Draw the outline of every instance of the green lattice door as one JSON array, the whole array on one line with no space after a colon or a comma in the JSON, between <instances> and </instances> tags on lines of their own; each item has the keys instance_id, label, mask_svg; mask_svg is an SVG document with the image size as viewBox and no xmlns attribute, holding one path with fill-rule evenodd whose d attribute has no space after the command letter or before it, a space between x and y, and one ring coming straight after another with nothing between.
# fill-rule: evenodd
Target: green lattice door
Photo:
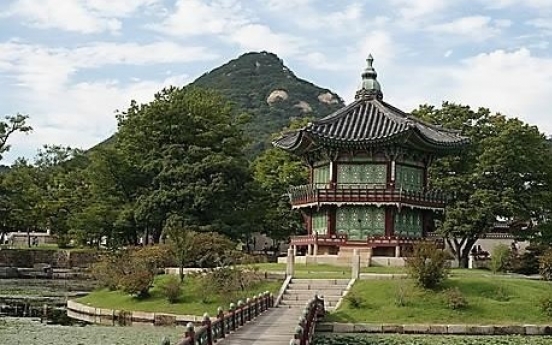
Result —
<instances>
[{"instance_id":1,"label":"green lattice door","mask_svg":"<svg viewBox=\"0 0 552 345\"><path fill-rule=\"evenodd\" d=\"M422 218L421 213L417 210L402 209L401 212L395 214L395 234L403 236L416 237L422 237Z\"/></svg>"},{"instance_id":2,"label":"green lattice door","mask_svg":"<svg viewBox=\"0 0 552 345\"><path fill-rule=\"evenodd\" d=\"M312 215L312 234L316 233L321 236L326 235L327 233L327 213L324 211L320 211L315 213Z\"/></svg>"},{"instance_id":3,"label":"green lattice door","mask_svg":"<svg viewBox=\"0 0 552 345\"><path fill-rule=\"evenodd\" d=\"M407 190L419 190L423 189L423 169L414 167L398 165L396 167L396 182L398 187Z\"/></svg>"},{"instance_id":4,"label":"green lattice door","mask_svg":"<svg viewBox=\"0 0 552 345\"><path fill-rule=\"evenodd\" d=\"M339 163L337 169L337 182L344 185L353 184L385 185L387 176L387 164L351 164Z\"/></svg>"},{"instance_id":5,"label":"green lattice door","mask_svg":"<svg viewBox=\"0 0 552 345\"><path fill-rule=\"evenodd\" d=\"M336 228L338 232L342 232L347 234L349 239L356 240L363 240L370 236L380 236L385 234L385 213L384 209L371 206L365 207L342 207L337 209L337 217Z\"/></svg>"}]
</instances>

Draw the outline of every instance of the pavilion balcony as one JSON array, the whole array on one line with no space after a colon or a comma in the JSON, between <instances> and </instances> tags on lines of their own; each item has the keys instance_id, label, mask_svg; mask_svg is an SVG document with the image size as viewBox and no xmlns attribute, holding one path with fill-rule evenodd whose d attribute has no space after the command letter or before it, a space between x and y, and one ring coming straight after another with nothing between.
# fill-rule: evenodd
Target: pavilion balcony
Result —
<instances>
[{"instance_id":1,"label":"pavilion balcony","mask_svg":"<svg viewBox=\"0 0 552 345\"><path fill-rule=\"evenodd\" d=\"M371 236L364 239L349 239L347 235L345 234L324 235L312 234L313 235L291 236L290 245L302 246L314 244L326 246L341 246L354 245L352 246L360 245L370 247L392 247L400 245L412 245L425 239L420 237L400 236ZM431 241L442 243L442 239L434 238Z\"/></svg>"},{"instance_id":2,"label":"pavilion balcony","mask_svg":"<svg viewBox=\"0 0 552 345\"><path fill-rule=\"evenodd\" d=\"M449 199L449 195L440 191L433 191L411 190L401 188L389 189L385 185L369 184L339 184L332 186L325 184L310 184L290 188L289 192L291 204L293 208L309 207L325 205L359 204L394 205L398 207L405 206L409 206L428 209L436 209L440 210L444 208Z\"/></svg>"}]
</instances>

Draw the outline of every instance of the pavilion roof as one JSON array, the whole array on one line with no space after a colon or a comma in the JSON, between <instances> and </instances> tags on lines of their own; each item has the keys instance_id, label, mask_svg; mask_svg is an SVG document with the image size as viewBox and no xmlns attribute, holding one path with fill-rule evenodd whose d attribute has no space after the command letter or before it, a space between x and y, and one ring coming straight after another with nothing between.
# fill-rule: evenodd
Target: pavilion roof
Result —
<instances>
[{"instance_id":1,"label":"pavilion roof","mask_svg":"<svg viewBox=\"0 0 552 345\"><path fill-rule=\"evenodd\" d=\"M468 138L460 135L459 131L451 130L427 123L383 101L383 95L379 84L376 79L377 75L371 64L373 60L370 55L368 62L368 66L363 75L363 82L355 97L355 101L341 109L296 131L288 132L273 142L274 146L300 154L321 146L341 148L354 148L361 149L396 144L436 153L443 153L463 147L469 142Z\"/></svg>"}]
</instances>

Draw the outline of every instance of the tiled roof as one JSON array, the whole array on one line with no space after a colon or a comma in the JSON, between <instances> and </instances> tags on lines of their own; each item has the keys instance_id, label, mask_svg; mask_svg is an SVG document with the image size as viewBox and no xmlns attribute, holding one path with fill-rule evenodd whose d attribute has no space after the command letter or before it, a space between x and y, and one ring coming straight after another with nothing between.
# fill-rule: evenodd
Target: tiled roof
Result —
<instances>
[{"instance_id":1,"label":"tiled roof","mask_svg":"<svg viewBox=\"0 0 552 345\"><path fill-rule=\"evenodd\" d=\"M414 140L426 150L435 151L447 150L460 147L469 142L468 138L460 136L458 132L444 129L424 122L384 102L378 97L360 97L349 105L322 119L313 122L301 129L287 134L273 142L275 146L288 150L295 151L304 146L304 141L308 139L318 146L371 147L384 145L402 140L403 142Z\"/></svg>"}]
</instances>

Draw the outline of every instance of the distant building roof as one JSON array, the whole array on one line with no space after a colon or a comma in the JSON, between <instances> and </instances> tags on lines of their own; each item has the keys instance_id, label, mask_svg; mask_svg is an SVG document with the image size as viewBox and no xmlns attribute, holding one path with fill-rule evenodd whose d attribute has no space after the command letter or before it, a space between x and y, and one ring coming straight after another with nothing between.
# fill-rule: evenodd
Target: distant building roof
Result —
<instances>
[{"instance_id":1,"label":"distant building roof","mask_svg":"<svg viewBox=\"0 0 552 345\"><path fill-rule=\"evenodd\" d=\"M374 59L370 56L367 60L368 66L362 74L362 82L360 88L357 92L354 102L322 119L313 122L298 130L287 133L273 142L274 146L300 154L320 146L344 148L368 148L398 143L400 144L407 143L409 147L417 148L421 150L438 153L460 148L469 142L468 138L460 135L458 131L445 129L425 122L383 101L383 95L380 84L376 81L377 75L372 65Z\"/></svg>"}]
</instances>

